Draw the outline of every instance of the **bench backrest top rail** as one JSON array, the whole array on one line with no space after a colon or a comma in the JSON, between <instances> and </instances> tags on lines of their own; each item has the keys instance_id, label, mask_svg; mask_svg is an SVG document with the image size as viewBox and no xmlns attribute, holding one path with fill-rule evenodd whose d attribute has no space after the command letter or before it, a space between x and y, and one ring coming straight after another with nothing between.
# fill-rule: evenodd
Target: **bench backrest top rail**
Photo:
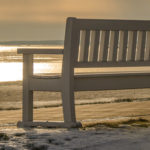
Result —
<instances>
[{"instance_id":1,"label":"bench backrest top rail","mask_svg":"<svg viewBox=\"0 0 150 150\"><path fill-rule=\"evenodd\" d=\"M100 66L105 67L116 66L145 66L150 64L150 21L142 20L144 21L136 20L112 20L86 19L68 18L67 21L66 31L67 35L66 39L70 38L69 39L70 44L67 43L64 48L66 52L71 51L70 56L73 56L73 61L74 67L96 67Z\"/></svg>"},{"instance_id":2,"label":"bench backrest top rail","mask_svg":"<svg viewBox=\"0 0 150 150\"><path fill-rule=\"evenodd\" d=\"M115 20L105 19L83 19L73 18L77 20L76 21L77 26L80 30L87 29L92 30L90 29L101 30L99 29L104 30L134 30L132 31L137 30L150 30L150 21L148 20L117 20L113 19Z\"/></svg>"}]
</instances>

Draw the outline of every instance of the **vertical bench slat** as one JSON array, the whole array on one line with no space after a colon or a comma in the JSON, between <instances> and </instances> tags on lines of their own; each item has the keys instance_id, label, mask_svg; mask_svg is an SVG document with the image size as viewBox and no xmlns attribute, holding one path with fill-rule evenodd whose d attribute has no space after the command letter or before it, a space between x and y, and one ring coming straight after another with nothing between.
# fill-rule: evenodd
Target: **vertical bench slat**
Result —
<instances>
[{"instance_id":1,"label":"vertical bench slat","mask_svg":"<svg viewBox=\"0 0 150 150\"><path fill-rule=\"evenodd\" d=\"M137 44L136 48L137 46L136 50L136 54L135 59L136 61L140 61L141 52L142 38L142 31L138 31L137 34Z\"/></svg>"},{"instance_id":2,"label":"vertical bench slat","mask_svg":"<svg viewBox=\"0 0 150 150\"><path fill-rule=\"evenodd\" d=\"M108 48L108 52L107 61L112 61L113 53L114 41L114 37L115 33L114 35L115 31L110 31L109 44Z\"/></svg>"},{"instance_id":3,"label":"vertical bench slat","mask_svg":"<svg viewBox=\"0 0 150 150\"><path fill-rule=\"evenodd\" d=\"M146 40L146 31L144 31L142 32L142 36L141 49L141 55L140 60L143 61L144 61L145 48Z\"/></svg>"},{"instance_id":4,"label":"vertical bench slat","mask_svg":"<svg viewBox=\"0 0 150 150\"><path fill-rule=\"evenodd\" d=\"M127 48L127 52L126 61L131 61L131 54L132 56L131 52L132 53L133 39L133 31L128 31L128 37Z\"/></svg>"},{"instance_id":5,"label":"vertical bench slat","mask_svg":"<svg viewBox=\"0 0 150 150\"><path fill-rule=\"evenodd\" d=\"M146 34L146 38L145 51L144 59L145 61L149 61L150 51L150 31L147 31Z\"/></svg>"},{"instance_id":6,"label":"vertical bench slat","mask_svg":"<svg viewBox=\"0 0 150 150\"><path fill-rule=\"evenodd\" d=\"M128 37L128 31L123 31L123 43L122 56L122 61L126 61L127 55L127 51Z\"/></svg>"},{"instance_id":7,"label":"vertical bench slat","mask_svg":"<svg viewBox=\"0 0 150 150\"><path fill-rule=\"evenodd\" d=\"M90 32L90 42L88 54L88 62L92 62L93 58L94 49L95 37L95 31L93 30L91 31Z\"/></svg>"},{"instance_id":8,"label":"vertical bench slat","mask_svg":"<svg viewBox=\"0 0 150 150\"><path fill-rule=\"evenodd\" d=\"M88 30L86 31L85 40L84 53L84 57L83 61L87 62L88 60L88 52L89 48L90 34L90 30Z\"/></svg>"},{"instance_id":9,"label":"vertical bench slat","mask_svg":"<svg viewBox=\"0 0 150 150\"><path fill-rule=\"evenodd\" d=\"M131 61L135 61L136 50L137 38L137 31L133 31L133 36L132 43L132 47L131 51L132 49L131 54Z\"/></svg>"},{"instance_id":10,"label":"vertical bench slat","mask_svg":"<svg viewBox=\"0 0 150 150\"><path fill-rule=\"evenodd\" d=\"M103 55L103 59L102 57L103 61L107 61L108 51L109 37L109 35L110 31L105 31L105 35L104 44Z\"/></svg>"},{"instance_id":11,"label":"vertical bench slat","mask_svg":"<svg viewBox=\"0 0 150 150\"><path fill-rule=\"evenodd\" d=\"M80 31L78 29L74 29L75 32L73 40L74 45L73 49L74 47L74 51L72 48L73 52L73 54L74 58L73 56L74 62L77 62L78 61L79 49L80 35Z\"/></svg>"},{"instance_id":12,"label":"vertical bench slat","mask_svg":"<svg viewBox=\"0 0 150 150\"><path fill-rule=\"evenodd\" d=\"M124 32L123 31L119 31L118 44L118 52L117 61L122 61L122 57L123 47L123 42Z\"/></svg>"},{"instance_id":13,"label":"vertical bench slat","mask_svg":"<svg viewBox=\"0 0 150 150\"><path fill-rule=\"evenodd\" d=\"M95 32L95 37L94 48L93 61L93 62L97 62L98 58L98 52L99 44L100 36L100 32L101 31L97 30Z\"/></svg>"},{"instance_id":14,"label":"vertical bench slat","mask_svg":"<svg viewBox=\"0 0 150 150\"><path fill-rule=\"evenodd\" d=\"M86 32L87 31L83 30L81 31L80 32L80 42L78 56L78 62L82 62L83 61L84 53L85 39Z\"/></svg>"},{"instance_id":15,"label":"vertical bench slat","mask_svg":"<svg viewBox=\"0 0 150 150\"><path fill-rule=\"evenodd\" d=\"M102 31L101 29L100 34L100 38L99 43L101 44L99 44L98 57L98 62L102 61L103 59L103 53L104 47L105 35L105 31Z\"/></svg>"},{"instance_id":16,"label":"vertical bench slat","mask_svg":"<svg viewBox=\"0 0 150 150\"><path fill-rule=\"evenodd\" d=\"M114 34L114 39L113 52L112 61L117 61L117 53L118 45L119 31L115 31Z\"/></svg>"}]
</instances>

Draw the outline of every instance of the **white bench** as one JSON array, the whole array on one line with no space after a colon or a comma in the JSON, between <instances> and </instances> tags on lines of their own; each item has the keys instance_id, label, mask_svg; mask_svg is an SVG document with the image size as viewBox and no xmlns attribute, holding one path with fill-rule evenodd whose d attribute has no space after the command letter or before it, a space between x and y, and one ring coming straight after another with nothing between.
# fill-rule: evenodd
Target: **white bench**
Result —
<instances>
[{"instance_id":1,"label":"white bench","mask_svg":"<svg viewBox=\"0 0 150 150\"><path fill-rule=\"evenodd\" d=\"M105 20L85 19L69 18L67 19L65 36L64 49L18 49L18 53L23 53L23 120L17 124L20 126L37 126L62 127L74 127L80 125L76 120L74 100L74 91L85 91L106 90L127 89L146 88L150 88L150 72L123 72L119 73L117 72L109 73L75 74L74 71L75 68L115 67L131 67L150 66L150 21L119 20ZM63 106L64 122L33 122L33 91L58 91L62 93L62 102ZM62 75L53 77L46 78L42 77L38 78L33 75L33 54L63 54Z\"/></svg>"}]
</instances>

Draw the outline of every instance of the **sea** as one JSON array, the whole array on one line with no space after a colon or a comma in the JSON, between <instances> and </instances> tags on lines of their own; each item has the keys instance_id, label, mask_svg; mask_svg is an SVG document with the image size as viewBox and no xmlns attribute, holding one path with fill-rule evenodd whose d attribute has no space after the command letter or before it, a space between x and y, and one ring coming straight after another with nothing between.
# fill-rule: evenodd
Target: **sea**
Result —
<instances>
[{"instance_id":1,"label":"sea","mask_svg":"<svg viewBox=\"0 0 150 150\"><path fill-rule=\"evenodd\" d=\"M23 66L22 61L23 63L22 57L23 59L22 54L18 54L17 51L18 48L63 48L63 41L61 40L53 40L49 41L8 41L0 42L0 67L1 71L0 76L0 82L18 81L22 80L22 74ZM34 74L43 73L59 73L61 72L62 60L62 56L60 55L34 55Z\"/></svg>"},{"instance_id":2,"label":"sea","mask_svg":"<svg viewBox=\"0 0 150 150\"><path fill-rule=\"evenodd\" d=\"M23 62L22 57L23 59L22 54L17 54L17 49L22 48L63 48L64 41L62 40L51 40L47 41L8 41L0 42L0 67L1 71L0 76L0 82L18 81L22 80ZM44 55L38 54L40 55L34 55L34 74L44 74L57 73L61 73L62 69L62 55L50 55L46 54ZM134 67L124 68L118 67L116 68L98 68L88 69L90 68L75 69L76 72L108 72L119 71L117 72L124 71L130 72L135 71L139 71L150 72L150 67Z\"/></svg>"}]
</instances>

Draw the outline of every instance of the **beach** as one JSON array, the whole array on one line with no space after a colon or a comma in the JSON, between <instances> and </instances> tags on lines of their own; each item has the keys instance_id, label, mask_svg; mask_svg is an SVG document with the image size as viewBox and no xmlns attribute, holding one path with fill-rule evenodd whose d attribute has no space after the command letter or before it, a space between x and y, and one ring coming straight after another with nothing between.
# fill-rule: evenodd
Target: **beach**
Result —
<instances>
[{"instance_id":1,"label":"beach","mask_svg":"<svg viewBox=\"0 0 150 150\"><path fill-rule=\"evenodd\" d=\"M76 0L78 1L64 0L55 1L49 0L0 0L0 70L0 150L150 150L150 86L148 89L150 70L150 22L149 11L150 1L146 0L129 0L125 1L113 0ZM70 93L71 97L74 98L75 109L75 118L80 126L72 128L68 128L44 127L40 126L34 127L18 127L23 118L23 99L29 98L25 92L28 90L53 87L55 83L59 86L60 92L40 91L33 91L33 117L33 121L47 123L64 121L63 113L62 90L65 104L66 105L66 91L70 91L74 88L74 96ZM99 91L81 91L77 92L78 86L82 88L80 90L87 89L94 90L104 86L105 89L130 88L137 88L142 87L146 89L103 90ZM48 76L59 75L67 73L70 69L70 75L75 74L73 78L68 75L57 81L55 77L53 82L48 81ZM61 52L57 51L58 54L51 54L46 50L46 54L40 52L44 49L61 49ZM20 49L30 49L31 51L23 56ZM32 49L40 49L37 54L33 54ZM30 53L33 57L33 66L27 66L32 64L32 57L26 57ZM31 80L26 79L26 75L32 78ZM23 90L23 80L25 81L24 88L29 88ZM24 102L24 107L26 107L28 102ZM65 111L66 116L72 116ZM40 80L41 76L46 79ZM32 102L28 104L32 107ZM91 77L92 80L87 80ZM31 99L32 94L29 94ZM28 114L24 115L29 117ZM70 111L74 115L74 112ZM27 120L24 116L24 120Z\"/></svg>"},{"instance_id":2,"label":"beach","mask_svg":"<svg viewBox=\"0 0 150 150\"><path fill-rule=\"evenodd\" d=\"M21 110L22 102L22 84L21 80L16 82L4 82L0 84L1 98L0 125L0 148L8 150L49 150L53 149L60 150L97 150L101 149L110 150L127 150L141 150L139 149L145 150L149 149L150 145L150 109L149 107L150 103L148 95L149 95L150 89L123 90L107 91L83 92L75 92L76 114L77 120L81 122L83 127L74 129L46 128L17 128L17 122L21 120L22 114L22 108ZM34 121L62 121L63 119L62 109L61 102L61 94L53 92L34 92ZM125 123L123 122L129 120L129 122Z\"/></svg>"},{"instance_id":3,"label":"beach","mask_svg":"<svg viewBox=\"0 0 150 150\"><path fill-rule=\"evenodd\" d=\"M76 117L82 124L82 128L68 129L40 128L42 127L34 128L17 128L17 122L22 120L22 68L22 56L13 51L14 52L0 52L0 62L3 67L10 66L10 68L6 74L0 76L1 81L0 84L0 149L13 150L46 150L50 149L63 150L78 150L109 149L116 150L114 149L122 150L129 149L135 150L142 149L148 149L150 146L150 107L149 109L150 101L150 89L115 90L95 91L75 92L75 101ZM63 115L61 93L59 92L40 92L34 91L34 121L63 121ZM61 66L62 56L56 56L50 57L41 55L37 55L34 60L36 64L34 73L61 73ZM75 70L78 72L84 72L98 71L105 72L109 70L113 71L113 68L102 68L99 70L91 70L87 69L83 70ZM124 71L124 68L115 68L115 71ZM150 69L146 67L144 68L140 68L142 72ZM129 71L137 70L135 68L125 68ZM16 69L12 73L13 67ZM48 66L44 64L48 62Z\"/></svg>"},{"instance_id":4,"label":"beach","mask_svg":"<svg viewBox=\"0 0 150 150\"><path fill-rule=\"evenodd\" d=\"M40 128L42 127L34 128L17 128L17 123L20 119L21 121L22 113L21 109L8 109L0 111L0 149L11 150L70 150L117 150L115 149L122 150L148 150L150 146L150 111L149 104L150 106L150 101L145 100L141 101L122 102L100 103L94 103L88 104L84 103L76 105L76 110L77 120L82 122L83 127L79 128L66 129L54 128ZM41 105L34 109L34 121L62 121L63 119L61 106L53 106L45 107ZM15 102L9 102L13 104L15 105ZM49 97L46 96L45 99Z\"/></svg>"},{"instance_id":5,"label":"beach","mask_svg":"<svg viewBox=\"0 0 150 150\"><path fill-rule=\"evenodd\" d=\"M150 89L134 89L130 90L113 90L97 91L79 92L75 92L75 100L76 108L77 120L81 121L86 120L95 120L116 119L128 117L143 117L149 120L150 116L150 110L149 106L150 102L149 93L150 93ZM11 82L1 82L0 85L0 113L1 119L0 126L5 124L10 123L16 124L21 119L22 111L22 81ZM51 121L59 121L63 119L61 93L57 92L34 92L34 120Z\"/></svg>"}]
</instances>

